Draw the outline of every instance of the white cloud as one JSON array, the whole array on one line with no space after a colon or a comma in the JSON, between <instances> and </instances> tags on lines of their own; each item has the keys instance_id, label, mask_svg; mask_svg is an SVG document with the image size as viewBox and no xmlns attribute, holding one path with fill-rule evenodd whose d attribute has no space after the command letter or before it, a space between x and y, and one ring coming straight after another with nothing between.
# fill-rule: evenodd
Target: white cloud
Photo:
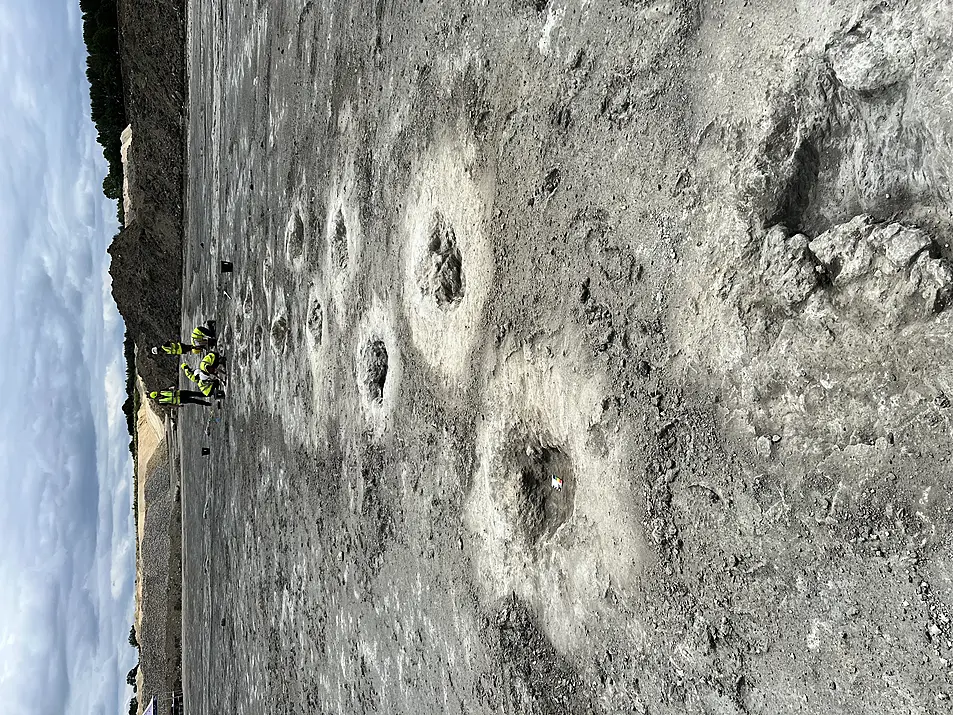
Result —
<instances>
[{"instance_id":1,"label":"white cloud","mask_svg":"<svg viewBox=\"0 0 953 715\"><path fill-rule=\"evenodd\" d=\"M3 713L122 712L130 695L124 676L136 659L126 640L133 609L134 543L131 516L131 468L125 422L120 410L124 397L123 328L109 292L106 249L115 231L115 205L99 195L106 169L89 119L83 44L75 6L47 0L6 0L0 8L0 188L0 301L9 308L0 312L0 339L13 348L0 354L0 387L5 397L0 410L0 697Z\"/></svg>"}]
</instances>

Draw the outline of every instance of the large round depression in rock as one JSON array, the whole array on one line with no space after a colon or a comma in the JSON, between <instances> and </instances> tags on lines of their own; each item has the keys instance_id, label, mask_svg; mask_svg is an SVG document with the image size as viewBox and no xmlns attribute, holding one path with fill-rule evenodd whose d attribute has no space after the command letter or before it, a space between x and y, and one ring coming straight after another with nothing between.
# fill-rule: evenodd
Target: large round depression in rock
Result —
<instances>
[{"instance_id":1,"label":"large round depression in rock","mask_svg":"<svg viewBox=\"0 0 953 715\"><path fill-rule=\"evenodd\" d=\"M539 434L523 426L517 426L509 431L501 456L501 462L490 480L493 500L515 532L530 545L535 545L553 536L559 527L568 520L574 511L576 481L571 458L563 448L545 435Z\"/></svg>"}]
</instances>

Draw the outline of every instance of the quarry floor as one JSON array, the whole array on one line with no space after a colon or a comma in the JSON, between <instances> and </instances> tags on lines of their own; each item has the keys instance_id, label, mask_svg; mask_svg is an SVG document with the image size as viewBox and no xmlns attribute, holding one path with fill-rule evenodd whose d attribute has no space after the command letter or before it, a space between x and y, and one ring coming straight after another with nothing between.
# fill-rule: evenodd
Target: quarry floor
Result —
<instances>
[{"instance_id":1,"label":"quarry floor","mask_svg":"<svg viewBox=\"0 0 953 715\"><path fill-rule=\"evenodd\" d=\"M228 363L228 395L218 421L196 407L178 413L183 470L183 675L187 713L949 713L953 688L953 546L950 493L953 271L950 267L953 71L949 2L605 0L493 0L473 6L445 1L190 3L184 325L216 317Z\"/></svg>"}]
</instances>

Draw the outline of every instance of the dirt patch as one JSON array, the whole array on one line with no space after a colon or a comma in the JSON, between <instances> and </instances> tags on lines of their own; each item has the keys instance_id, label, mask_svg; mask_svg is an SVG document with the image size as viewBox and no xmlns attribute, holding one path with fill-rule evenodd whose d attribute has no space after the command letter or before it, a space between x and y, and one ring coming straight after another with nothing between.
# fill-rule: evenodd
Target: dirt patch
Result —
<instances>
[{"instance_id":1,"label":"dirt patch","mask_svg":"<svg viewBox=\"0 0 953 715\"><path fill-rule=\"evenodd\" d=\"M573 513L576 483L570 458L551 438L519 424L507 434L501 471L491 477L491 487L500 509L530 546L534 546L553 535L556 531Z\"/></svg>"},{"instance_id":2,"label":"dirt patch","mask_svg":"<svg viewBox=\"0 0 953 715\"><path fill-rule=\"evenodd\" d=\"M324 309L322 303L313 296L309 305L307 323L309 331L316 345L320 345L322 341L322 333L324 325Z\"/></svg>"},{"instance_id":3,"label":"dirt patch","mask_svg":"<svg viewBox=\"0 0 953 715\"><path fill-rule=\"evenodd\" d=\"M288 255L290 260L295 261L299 260L303 254L305 243L305 224L300 209L295 209L292 213L286 232L286 238Z\"/></svg>"},{"instance_id":4,"label":"dirt patch","mask_svg":"<svg viewBox=\"0 0 953 715\"><path fill-rule=\"evenodd\" d=\"M363 377L362 381L367 394L370 400L380 405L384 399L384 391L388 370L388 355L386 347L382 340L376 339L367 343L363 349L362 362Z\"/></svg>"},{"instance_id":5,"label":"dirt patch","mask_svg":"<svg viewBox=\"0 0 953 715\"><path fill-rule=\"evenodd\" d=\"M289 334L289 321L287 315L282 314L278 316L273 320L270 333L273 346L276 352L281 353L285 350Z\"/></svg>"},{"instance_id":6,"label":"dirt patch","mask_svg":"<svg viewBox=\"0 0 953 715\"><path fill-rule=\"evenodd\" d=\"M462 259L453 227L442 213L436 211L431 219L430 238L427 248L427 253L419 269L419 282L421 293L435 302L437 306L443 310L448 310L456 306L464 297L465 289L465 282L462 264Z\"/></svg>"},{"instance_id":7,"label":"dirt patch","mask_svg":"<svg viewBox=\"0 0 953 715\"><path fill-rule=\"evenodd\" d=\"M331 266L337 270L342 271L347 268L349 256L348 245L348 232L343 212L339 209L334 215L330 225L329 245L330 247L330 260Z\"/></svg>"},{"instance_id":8,"label":"dirt patch","mask_svg":"<svg viewBox=\"0 0 953 715\"><path fill-rule=\"evenodd\" d=\"M252 340L253 357L257 359L261 357L264 341L264 330L261 325L256 326Z\"/></svg>"},{"instance_id":9,"label":"dirt patch","mask_svg":"<svg viewBox=\"0 0 953 715\"><path fill-rule=\"evenodd\" d=\"M500 653L499 667L506 676L506 712L535 713L570 713L581 715L596 712L592 696L585 684L566 659L561 656L540 630L531 610L515 596L506 599L498 605L493 615L485 621L486 637Z\"/></svg>"},{"instance_id":10,"label":"dirt patch","mask_svg":"<svg viewBox=\"0 0 953 715\"><path fill-rule=\"evenodd\" d=\"M951 383L950 246L950 0L696 3L689 0L485 3L474 13L452 3L373 3L189 4L193 97L190 125L189 303L215 307L224 324L239 311L208 278L213 257L199 249L212 226L259 302L243 319L247 337L287 312L291 334L280 360L251 361L233 381L226 417L211 431L214 458L202 463L196 444L183 457L202 478L189 479L187 644L191 645L189 713L204 715L223 702L236 711L328 712L619 713L896 713L941 711L952 694L949 435ZM292 202L313 196L318 229L306 238L307 270L275 256ZM318 345L315 304L323 308Z\"/></svg>"}]
</instances>

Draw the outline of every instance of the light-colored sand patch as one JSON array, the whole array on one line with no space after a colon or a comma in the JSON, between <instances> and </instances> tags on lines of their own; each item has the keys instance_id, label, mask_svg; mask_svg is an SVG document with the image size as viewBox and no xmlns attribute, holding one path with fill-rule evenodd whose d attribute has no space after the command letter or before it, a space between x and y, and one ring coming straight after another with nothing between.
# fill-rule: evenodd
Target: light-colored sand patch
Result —
<instances>
[{"instance_id":1,"label":"light-colored sand patch","mask_svg":"<svg viewBox=\"0 0 953 715\"><path fill-rule=\"evenodd\" d=\"M475 538L477 580L490 603L513 592L536 607L542 623L558 648L569 649L574 639L598 613L608 587L627 589L641 571L647 551L633 503L629 469L624 468L624 430L607 429L602 403L607 390L603 378L588 371L583 362L573 358L567 344L514 348L491 369L486 395L484 417L477 434L478 468L465 510L465 522ZM563 478L562 492L552 488L552 476Z\"/></svg>"},{"instance_id":2,"label":"light-colored sand patch","mask_svg":"<svg viewBox=\"0 0 953 715\"><path fill-rule=\"evenodd\" d=\"M325 223L325 282L332 299L338 321L343 322L345 316L346 296L353 284L360 258L363 235L355 172L355 140L349 112L343 111L339 126L339 132L345 139L345 148L341 158L341 166L336 175L332 177L329 185Z\"/></svg>"},{"instance_id":3,"label":"light-colored sand patch","mask_svg":"<svg viewBox=\"0 0 953 715\"><path fill-rule=\"evenodd\" d=\"M137 534L137 543L141 545L143 541L147 505L145 496L147 482L156 453L161 452L165 444L165 423L152 409L151 404L141 380L137 380L140 394L140 406L137 416L137 453L136 457L137 489L136 497L138 518L136 526ZM142 570L139 561L141 554L137 554L136 600L135 621L137 633L141 633L141 623L142 581L140 577Z\"/></svg>"},{"instance_id":4,"label":"light-colored sand patch","mask_svg":"<svg viewBox=\"0 0 953 715\"><path fill-rule=\"evenodd\" d=\"M134 623L138 639L143 639L143 590L144 584L141 546L144 540L147 507L146 488L149 476L157 459L163 458L166 442L166 435L164 421L153 409L141 379L137 379L137 386L140 396L140 406L137 416L137 447L136 460L137 488L135 497L137 501L137 560ZM137 692L143 693L144 683L144 672L140 666L136 674ZM139 702L139 713L143 710L145 703Z\"/></svg>"},{"instance_id":5,"label":"light-colored sand patch","mask_svg":"<svg viewBox=\"0 0 953 715\"><path fill-rule=\"evenodd\" d=\"M308 224L307 210L299 198L293 204L286 227L284 237L284 244L286 260L296 271L303 267L306 238L311 228Z\"/></svg>"},{"instance_id":6,"label":"light-colored sand patch","mask_svg":"<svg viewBox=\"0 0 953 715\"><path fill-rule=\"evenodd\" d=\"M537 48L541 55L548 56L551 50L554 36L558 33L565 11L565 7L556 7L556 3L550 3L547 11L546 20L543 27L540 38L537 43Z\"/></svg>"},{"instance_id":7,"label":"light-colored sand patch","mask_svg":"<svg viewBox=\"0 0 953 715\"><path fill-rule=\"evenodd\" d=\"M405 243L403 253L403 299L414 342L429 364L443 374L451 384L461 383L466 374L484 306L493 276L493 256L486 237L492 199L488 186L476 178L474 148L465 144L449 143L440 146L420 160L414 171L414 179L408 194L402 225Z\"/></svg>"}]
</instances>

